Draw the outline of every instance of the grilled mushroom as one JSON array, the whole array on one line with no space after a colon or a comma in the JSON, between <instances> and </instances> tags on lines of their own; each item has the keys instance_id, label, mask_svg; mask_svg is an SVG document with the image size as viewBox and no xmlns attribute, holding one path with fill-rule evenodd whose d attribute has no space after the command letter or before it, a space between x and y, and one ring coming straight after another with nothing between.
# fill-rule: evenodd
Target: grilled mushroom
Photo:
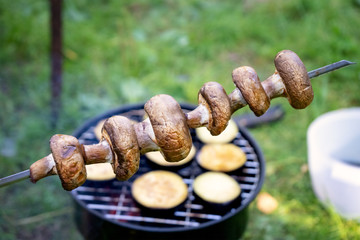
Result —
<instances>
[{"instance_id":1,"label":"grilled mushroom","mask_svg":"<svg viewBox=\"0 0 360 240\"><path fill-rule=\"evenodd\" d=\"M184 159L189 153L192 146L192 141L189 129L186 122L186 118L179 104L171 96L162 94L153 97L145 104L144 108L149 117L155 137L156 144L158 145L166 161L175 162Z\"/></svg>"},{"instance_id":2,"label":"grilled mushroom","mask_svg":"<svg viewBox=\"0 0 360 240\"><path fill-rule=\"evenodd\" d=\"M85 164L84 160L82 156L82 150L80 145L78 141L75 137L67 135L55 134L50 140L50 146L53 157L56 164L57 173L60 177L63 188L68 191L72 190L83 184L86 180L86 173Z\"/></svg>"},{"instance_id":3,"label":"grilled mushroom","mask_svg":"<svg viewBox=\"0 0 360 240\"><path fill-rule=\"evenodd\" d=\"M105 121L104 125L102 129L102 135L106 140L109 144L112 150L113 154L113 160L112 164L117 180L124 181L128 179L135 173L136 173L139 167L140 151L137 140L137 137L131 121L128 118L120 116L113 116Z\"/></svg>"}]
</instances>

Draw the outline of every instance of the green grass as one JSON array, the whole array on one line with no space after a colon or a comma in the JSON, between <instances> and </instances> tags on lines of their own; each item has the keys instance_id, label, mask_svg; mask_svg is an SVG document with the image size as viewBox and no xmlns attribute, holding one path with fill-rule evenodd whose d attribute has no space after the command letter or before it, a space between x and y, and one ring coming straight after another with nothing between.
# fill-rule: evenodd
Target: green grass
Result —
<instances>
[{"instance_id":1,"label":"green grass","mask_svg":"<svg viewBox=\"0 0 360 240\"><path fill-rule=\"evenodd\" d=\"M54 133L70 134L87 119L123 104L147 101L151 96L161 93L172 95L180 102L196 103L198 91L204 82L217 81L223 85L229 94L233 89L231 71L238 66L247 65L254 67L262 80L274 72L273 59L277 52L283 49L290 49L298 53L309 70L343 59L359 62L360 16L360 2L356 0L342 1L281 0L205 1L143 1L66 1L64 8L64 46L63 107L57 128L50 128L49 58L48 1L0 1L0 177L28 168L31 163L47 154L49 150L48 141ZM321 206L313 194L308 172L301 172L301 167L307 163L306 132L310 123L321 114L332 110L360 105L360 66L356 65L321 77L313 81L315 99L307 109L299 111L292 109L284 99L275 99L273 103L282 104L286 112L285 118L279 122L250 130L263 150L267 165L266 178L263 188L279 201L280 205L276 212L270 215L261 214L252 203L250 207L250 221L244 239L360 239L360 225L356 222L343 219L334 212ZM25 181L0 190L0 239L80 239L72 220L70 196L62 189L59 180L55 177L45 179L34 185ZM50 213L32 223L21 224L27 217ZM12 150L9 154L4 153L3 149ZM244 108L239 114L250 111Z\"/></svg>"}]
</instances>

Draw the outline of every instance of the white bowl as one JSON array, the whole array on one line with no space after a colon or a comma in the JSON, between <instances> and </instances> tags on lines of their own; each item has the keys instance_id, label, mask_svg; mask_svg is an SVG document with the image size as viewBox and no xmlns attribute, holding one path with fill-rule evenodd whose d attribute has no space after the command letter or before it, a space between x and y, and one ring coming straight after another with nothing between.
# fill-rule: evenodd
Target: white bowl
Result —
<instances>
[{"instance_id":1,"label":"white bowl","mask_svg":"<svg viewBox=\"0 0 360 240\"><path fill-rule=\"evenodd\" d=\"M360 220L360 108L348 108L327 113L317 118L310 126L307 133L308 155L309 168L313 189L317 197L324 205L333 207L344 218Z\"/></svg>"}]
</instances>

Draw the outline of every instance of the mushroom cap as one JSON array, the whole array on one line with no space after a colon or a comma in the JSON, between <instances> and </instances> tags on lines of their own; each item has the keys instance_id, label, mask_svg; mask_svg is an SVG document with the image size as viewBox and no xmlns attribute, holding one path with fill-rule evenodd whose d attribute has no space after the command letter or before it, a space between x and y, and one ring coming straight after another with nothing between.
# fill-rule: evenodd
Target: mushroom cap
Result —
<instances>
[{"instance_id":1,"label":"mushroom cap","mask_svg":"<svg viewBox=\"0 0 360 240\"><path fill-rule=\"evenodd\" d=\"M209 113L209 121L207 127L211 134L216 136L220 134L226 128L227 124L230 119L231 115L231 108L230 101L223 87L219 83L215 82L206 82L202 87L199 92L198 99L200 104L203 104L208 109Z\"/></svg>"},{"instance_id":2,"label":"mushroom cap","mask_svg":"<svg viewBox=\"0 0 360 240\"><path fill-rule=\"evenodd\" d=\"M108 142L112 150L113 154L113 159L112 166L118 180L123 181L129 179L132 175L136 173L139 167L140 156L140 152L133 124L128 118L121 116L113 116L105 121L102 131L102 135Z\"/></svg>"},{"instance_id":3,"label":"mushroom cap","mask_svg":"<svg viewBox=\"0 0 360 240\"><path fill-rule=\"evenodd\" d=\"M233 82L240 91L244 98L247 103L256 116L261 116L266 112L270 105L270 100L265 91L262 85L256 72L253 68L247 66L243 66L235 69L232 73Z\"/></svg>"},{"instance_id":4,"label":"mushroom cap","mask_svg":"<svg viewBox=\"0 0 360 240\"><path fill-rule=\"evenodd\" d=\"M276 56L274 60L275 66L277 71L281 77L285 86L286 95L291 106L297 109L302 109L308 106L312 101L314 96L313 91L308 73L303 63L296 53L295 53L290 50L284 50L279 52Z\"/></svg>"},{"instance_id":5,"label":"mushroom cap","mask_svg":"<svg viewBox=\"0 0 360 240\"><path fill-rule=\"evenodd\" d=\"M83 160L81 146L76 138L72 136L67 135L55 134L50 140L50 146L53 157L56 165L56 169L61 181L63 188L68 191L72 190L83 184L86 180L86 172L84 158Z\"/></svg>"},{"instance_id":6,"label":"mushroom cap","mask_svg":"<svg viewBox=\"0 0 360 240\"><path fill-rule=\"evenodd\" d=\"M168 95L161 94L153 97L145 104L144 108L149 117L153 130L157 144L166 161L173 162L179 161L185 158L190 152L192 145L192 141L189 129L186 122L186 117L179 104L175 100L175 99Z\"/></svg>"}]
</instances>

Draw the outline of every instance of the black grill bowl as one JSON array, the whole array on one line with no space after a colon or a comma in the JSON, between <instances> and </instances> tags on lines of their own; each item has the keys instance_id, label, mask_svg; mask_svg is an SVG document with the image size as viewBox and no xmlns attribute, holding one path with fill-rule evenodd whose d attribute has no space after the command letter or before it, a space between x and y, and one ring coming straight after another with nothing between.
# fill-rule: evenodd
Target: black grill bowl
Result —
<instances>
[{"instance_id":1,"label":"black grill bowl","mask_svg":"<svg viewBox=\"0 0 360 240\"><path fill-rule=\"evenodd\" d=\"M239 126L239 133L232 143L242 148L248 157L244 166L238 171L229 174L239 182L242 190L239 202L230 209L224 213L213 212L194 196L192 185L194 178L205 171L197 164L196 160L192 160L191 164L186 165L182 168L169 169L182 177L189 189L189 195L184 205L173 213L165 216L152 215L140 210L131 196L131 184L139 176L149 171L157 169L145 156L141 156L139 171L127 181L123 182L115 180L98 185L91 181L86 181L83 185L71 192L75 208L75 218L78 229L85 239L197 239L239 239L245 231L248 219L247 207L255 199L263 184L265 173L265 162L259 146L246 129ZM94 144L98 143L93 131L97 123L101 120L116 115L122 115L139 122L143 120L144 113L143 108L145 104L136 104L134 105L126 105L98 116L88 121L75 131L73 135L83 144ZM195 131L191 129L193 143L198 150L204 145L196 136ZM193 110L195 106L187 104L180 104L184 112Z\"/></svg>"}]
</instances>

